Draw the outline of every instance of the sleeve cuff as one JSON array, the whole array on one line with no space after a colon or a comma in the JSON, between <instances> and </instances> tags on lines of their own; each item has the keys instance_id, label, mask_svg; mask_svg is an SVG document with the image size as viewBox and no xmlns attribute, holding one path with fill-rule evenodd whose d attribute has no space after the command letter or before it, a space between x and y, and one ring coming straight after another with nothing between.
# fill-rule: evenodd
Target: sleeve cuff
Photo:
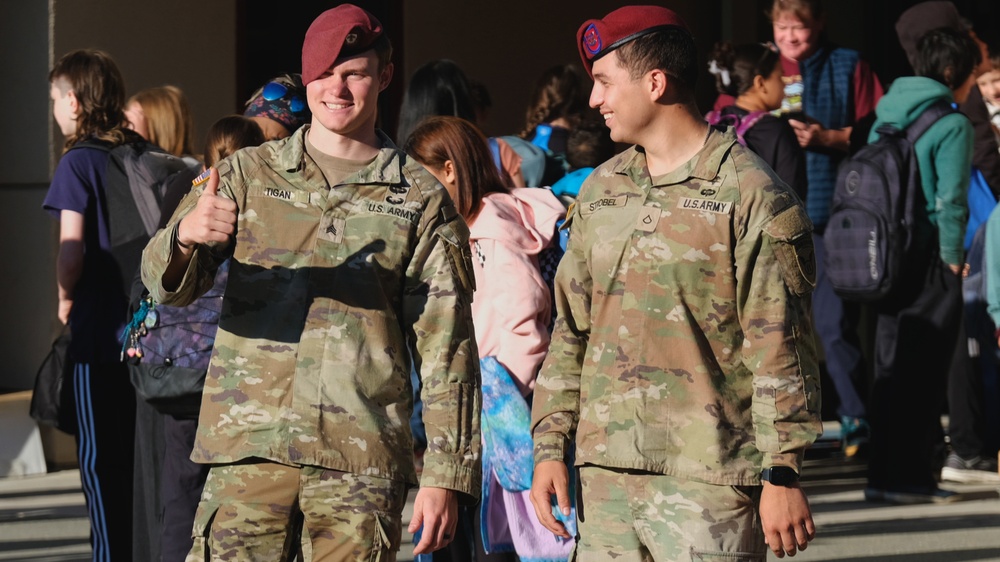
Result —
<instances>
[{"instance_id":1,"label":"sleeve cuff","mask_svg":"<svg viewBox=\"0 0 1000 562\"><path fill-rule=\"evenodd\" d=\"M481 492L481 471L476 468L466 466L461 459L451 458L447 455L429 455L425 457L425 462L420 481L420 487L433 487L454 490L460 493L459 503L463 505L473 505L478 503Z\"/></svg>"},{"instance_id":2,"label":"sleeve cuff","mask_svg":"<svg viewBox=\"0 0 1000 562\"><path fill-rule=\"evenodd\" d=\"M534 460L536 464L547 461L555 461L566 462L567 458L566 454L569 448L567 440L562 434L548 434L536 435L534 438Z\"/></svg>"},{"instance_id":3,"label":"sleeve cuff","mask_svg":"<svg viewBox=\"0 0 1000 562\"><path fill-rule=\"evenodd\" d=\"M794 469L797 473L801 474L804 454L804 450L782 453L764 454L761 469L777 467L788 467Z\"/></svg>"}]
</instances>

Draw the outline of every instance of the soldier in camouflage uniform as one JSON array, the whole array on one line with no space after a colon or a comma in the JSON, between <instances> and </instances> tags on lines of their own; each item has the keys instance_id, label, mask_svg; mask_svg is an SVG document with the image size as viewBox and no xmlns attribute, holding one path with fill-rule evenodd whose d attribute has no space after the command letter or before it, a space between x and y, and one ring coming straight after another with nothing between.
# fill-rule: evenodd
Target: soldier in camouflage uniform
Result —
<instances>
[{"instance_id":1,"label":"soldier in camouflage uniform","mask_svg":"<svg viewBox=\"0 0 1000 562\"><path fill-rule=\"evenodd\" d=\"M401 515L408 488L417 484L408 421L412 407L411 358L422 378L425 421L429 440L411 531L423 526L423 538L414 552L429 552L449 543L454 532L458 500L475 502L480 490L480 399L478 357L471 328L472 281L467 228L440 183L375 129L377 96L391 80L390 47L377 19L358 7L343 5L323 13L309 28L303 48L303 76L313 123L286 139L239 152L213 169L204 188L196 187L145 250L142 277L157 302L182 306L210 287L219 262L233 256L216 344L207 376L193 461L212 464L194 525L195 544L188 560L280 561L297 549L295 520L304 517L301 548L306 560L394 560L401 538Z\"/></svg>"},{"instance_id":2,"label":"soldier in camouflage uniform","mask_svg":"<svg viewBox=\"0 0 1000 562\"><path fill-rule=\"evenodd\" d=\"M595 81L590 103L603 114L614 140L636 145L597 168L585 183L568 217L571 238L556 278L557 324L535 390L533 416L536 468L531 497L540 520L556 534L568 535L552 515L552 496L565 514L570 508L567 462L574 443L579 482L579 536L577 554L579 561L764 560L768 544L778 557L806 548L815 531L807 500L797 482L804 451L820 434L818 369L808 307L815 273L810 223L799 200L759 158L739 144L733 132L709 128L692 102L697 63L694 44L682 20L668 8L624 7L599 20L588 20L578 31L578 47Z\"/></svg>"}]
</instances>

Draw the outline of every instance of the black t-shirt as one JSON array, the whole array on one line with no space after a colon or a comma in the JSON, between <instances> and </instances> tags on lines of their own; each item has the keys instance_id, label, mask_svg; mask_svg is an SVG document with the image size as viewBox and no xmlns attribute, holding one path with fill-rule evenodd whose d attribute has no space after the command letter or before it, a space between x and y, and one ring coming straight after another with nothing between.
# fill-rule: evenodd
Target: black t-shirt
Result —
<instances>
[{"instance_id":1,"label":"black t-shirt","mask_svg":"<svg viewBox=\"0 0 1000 562\"><path fill-rule=\"evenodd\" d=\"M790 125L784 120L769 114L762 117L743 134L747 147L755 152L776 172L779 177L794 190L804 202L806 198L807 182L805 156ZM742 119L751 112L732 104L721 111L722 115L734 114Z\"/></svg>"}]
</instances>

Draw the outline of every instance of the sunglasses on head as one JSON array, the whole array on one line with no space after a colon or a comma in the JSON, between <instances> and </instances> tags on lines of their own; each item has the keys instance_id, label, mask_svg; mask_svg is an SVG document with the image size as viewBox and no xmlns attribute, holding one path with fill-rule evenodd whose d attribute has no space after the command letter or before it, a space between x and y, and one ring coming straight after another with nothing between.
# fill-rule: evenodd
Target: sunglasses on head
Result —
<instances>
[{"instance_id":1,"label":"sunglasses on head","mask_svg":"<svg viewBox=\"0 0 1000 562\"><path fill-rule=\"evenodd\" d=\"M268 101L273 101L281 99L289 94L289 88L285 85L278 82L270 82L263 88L261 96ZM293 94L289 100L289 108L292 113L298 113L303 111L306 106L305 101L301 96Z\"/></svg>"}]
</instances>

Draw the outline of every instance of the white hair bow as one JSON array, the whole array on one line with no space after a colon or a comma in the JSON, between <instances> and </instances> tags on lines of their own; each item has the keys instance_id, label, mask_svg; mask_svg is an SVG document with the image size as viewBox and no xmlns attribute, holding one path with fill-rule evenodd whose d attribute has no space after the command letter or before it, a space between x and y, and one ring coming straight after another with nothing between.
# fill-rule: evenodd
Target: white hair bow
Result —
<instances>
[{"instance_id":1,"label":"white hair bow","mask_svg":"<svg viewBox=\"0 0 1000 562\"><path fill-rule=\"evenodd\" d=\"M709 64L709 72L714 75L719 76L723 85L728 87L731 83L730 74L728 70L724 68L720 68L715 60L711 60Z\"/></svg>"}]
</instances>

